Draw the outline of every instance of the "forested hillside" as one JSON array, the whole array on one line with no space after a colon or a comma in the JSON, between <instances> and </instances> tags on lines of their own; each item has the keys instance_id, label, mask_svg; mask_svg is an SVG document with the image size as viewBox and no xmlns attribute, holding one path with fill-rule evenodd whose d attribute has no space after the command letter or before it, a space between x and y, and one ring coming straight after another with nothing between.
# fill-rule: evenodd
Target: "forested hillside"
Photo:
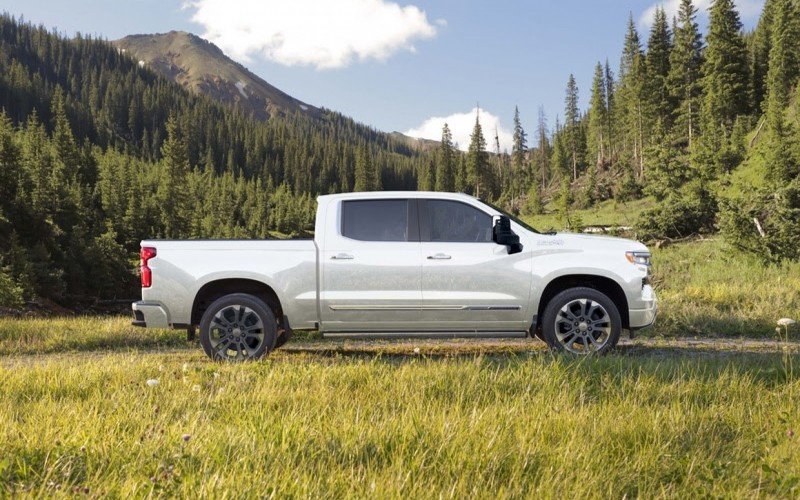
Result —
<instances>
[{"instance_id":1,"label":"forested hillside","mask_svg":"<svg viewBox=\"0 0 800 500\"><path fill-rule=\"evenodd\" d=\"M276 237L310 231L316 194L350 190L415 189L468 192L531 216L555 211L562 226L578 231L582 224L575 210L591 210L598 202L639 200L647 207L635 223L636 236L651 241L721 232L728 242L767 261L800 258L800 102L797 85L800 69L800 1L768 0L756 29L745 33L733 0L714 0L705 34L697 24L698 12L690 0L683 0L675 20L658 9L648 34L640 34L630 17L618 66L614 54L596 64L589 103L580 103L577 79L568 76L564 110L550 127L544 111L539 110L535 132L527 134L519 110L514 117L514 149L506 154L476 121L468 152L458 152L446 125L438 147L415 147L413 141L371 129L324 108L320 117L288 112L259 121L239 108L191 92L157 74L105 41L78 36L73 39L1 16L0 26L0 305L18 305L23 298L42 296L67 304L96 297L129 297L135 294L133 271L140 238Z\"/></svg>"},{"instance_id":2,"label":"forested hillside","mask_svg":"<svg viewBox=\"0 0 800 500\"><path fill-rule=\"evenodd\" d=\"M315 194L356 189L415 189L415 166L424 160L406 142L359 124L335 112L323 110L320 119L293 113L264 122L203 96L197 96L148 70L107 42L79 36L71 39L0 15L0 248L4 296L0 304L19 304L19 297L45 296L65 303L92 297L134 296L133 268L139 240L148 237L255 237L301 233L311 228Z\"/></svg>"},{"instance_id":3,"label":"forested hillside","mask_svg":"<svg viewBox=\"0 0 800 500\"><path fill-rule=\"evenodd\" d=\"M733 0L717 0L712 3L707 34L701 33L696 20L698 12L690 0L682 0L677 18L669 20L663 10L657 10L645 45L630 17L618 73L613 71L608 61L596 63L588 111L580 112L577 84L572 76L568 78L563 122L557 121L551 142L542 120L529 176L541 180L538 185L529 184L528 211L534 214L542 212L541 199L553 194L554 206L567 226L580 226L580 221L570 217L570 212L610 198L621 201L645 197L653 198L655 207L640 215L636 236L646 239L678 238L721 230L732 244L771 260L800 258L800 152L797 87L800 64L800 8L795 0L767 0L757 29L745 34ZM524 141L514 146L524 152Z\"/></svg>"}]
</instances>

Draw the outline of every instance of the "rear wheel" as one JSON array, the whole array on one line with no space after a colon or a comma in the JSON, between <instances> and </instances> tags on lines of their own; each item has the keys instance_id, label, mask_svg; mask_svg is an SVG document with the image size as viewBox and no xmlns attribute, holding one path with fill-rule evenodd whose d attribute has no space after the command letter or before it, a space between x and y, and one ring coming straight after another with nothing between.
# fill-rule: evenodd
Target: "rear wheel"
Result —
<instances>
[{"instance_id":1,"label":"rear wheel","mask_svg":"<svg viewBox=\"0 0 800 500\"><path fill-rule=\"evenodd\" d=\"M542 323L542 331L546 341L553 349L582 355L607 352L615 347L619 339L622 327L621 316L614 302L606 295L594 289L585 287L576 287L564 291L555 296L546 306Z\"/></svg>"},{"instance_id":2,"label":"rear wheel","mask_svg":"<svg viewBox=\"0 0 800 500\"><path fill-rule=\"evenodd\" d=\"M206 354L211 358L217 360L243 361L261 358L275 348L277 334L277 324L274 314L262 300L249 294L230 294L214 301L203 314L200 325L200 340Z\"/></svg>"}]
</instances>

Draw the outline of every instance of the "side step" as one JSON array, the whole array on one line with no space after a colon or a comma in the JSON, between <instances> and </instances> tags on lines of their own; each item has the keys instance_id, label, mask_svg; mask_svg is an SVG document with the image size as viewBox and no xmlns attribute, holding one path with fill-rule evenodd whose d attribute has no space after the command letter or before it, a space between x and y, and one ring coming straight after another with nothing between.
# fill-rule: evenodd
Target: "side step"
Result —
<instances>
[{"instance_id":1,"label":"side step","mask_svg":"<svg viewBox=\"0 0 800 500\"><path fill-rule=\"evenodd\" d=\"M527 331L466 331L444 332L429 332L331 332L323 333L323 338L336 339L458 339L469 338L482 339L505 338L524 338L528 336Z\"/></svg>"}]
</instances>

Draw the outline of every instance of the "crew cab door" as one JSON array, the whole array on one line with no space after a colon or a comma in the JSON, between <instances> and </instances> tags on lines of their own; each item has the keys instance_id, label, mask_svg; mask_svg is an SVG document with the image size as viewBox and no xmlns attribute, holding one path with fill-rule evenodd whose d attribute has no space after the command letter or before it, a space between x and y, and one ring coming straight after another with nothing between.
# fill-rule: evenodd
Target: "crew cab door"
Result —
<instances>
[{"instance_id":1,"label":"crew cab door","mask_svg":"<svg viewBox=\"0 0 800 500\"><path fill-rule=\"evenodd\" d=\"M342 201L329 220L323 248L321 252L322 268L320 299L320 314L323 331L357 332L402 331L412 329L419 323L419 312L421 305L421 264L417 205L413 199L356 199Z\"/></svg>"},{"instance_id":2,"label":"crew cab door","mask_svg":"<svg viewBox=\"0 0 800 500\"><path fill-rule=\"evenodd\" d=\"M475 206L459 201L439 199L419 199L419 207L422 260L422 309L421 316L426 330L473 331L519 331L529 329L532 318L527 317L532 275L530 253L525 251L510 255L506 246L496 244L493 240L493 216Z\"/></svg>"}]
</instances>

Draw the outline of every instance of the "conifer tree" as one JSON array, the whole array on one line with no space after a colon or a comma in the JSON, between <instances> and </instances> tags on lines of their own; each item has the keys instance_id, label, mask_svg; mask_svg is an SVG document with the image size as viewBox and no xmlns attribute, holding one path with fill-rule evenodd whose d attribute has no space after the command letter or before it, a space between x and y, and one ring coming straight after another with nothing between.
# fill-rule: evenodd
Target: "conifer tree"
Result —
<instances>
[{"instance_id":1,"label":"conifer tree","mask_svg":"<svg viewBox=\"0 0 800 500\"><path fill-rule=\"evenodd\" d=\"M608 115L605 74L602 65L598 62L595 68L595 72L592 87L588 120L589 160L595 165L602 166L606 162L607 154L607 143L608 139L606 135L608 126Z\"/></svg>"},{"instance_id":2,"label":"conifer tree","mask_svg":"<svg viewBox=\"0 0 800 500\"><path fill-rule=\"evenodd\" d=\"M525 168L526 156L528 152L527 139L527 134L522 126L518 107L515 105L514 122L514 126L511 164L512 170L512 174L509 180L509 190L513 199L521 194L520 187L522 184L521 179L527 178L528 170Z\"/></svg>"},{"instance_id":3,"label":"conifer tree","mask_svg":"<svg viewBox=\"0 0 800 500\"><path fill-rule=\"evenodd\" d=\"M437 164L435 190L442 192L451 192L455 190L456 152L452 140L452 134L446 122L443 127L441 140L438 152L438 160Z\"/></svg>"},{"instance_id":4,"label":"conifer tree","mask_svg":"<svg viewBox=\"0 0 800 500\"><path fill-rule=\"evenodd\" d=\"M534 157L534 175L530 182L533 185L540 183L542 189L545 189L550 175L550 161L551 149L547 119L544 107L540 106L539 108L537 130L537 140L536 149Z\"/></svg>"},{"instance_id":5,"label":"conifer tree","mask_svg":"<svg viewBox=\"0 0 800 500\"><path fill-rule=\"evenodd\" d=\"M668 89L667 80L670 69L670 55L672 48L672 36L664 9L660 7L656 10L648 41L646 57L647 70L646 95L649 101L648 120L651 124L658 124L669 129L672 115L672 105Z\"/></svg>"},{"instance_id":6,"label":"conifer tree","mask_svg":"<svg viewBox=\"0 0 800 500\"><path fill-rule=\"evenodd\" d=\"M604 70L604 79L606 88L605 92L606 98L606 123L604 136L607 138L607 153L609 161L613 162L616 156L615 131L615 125L617 117L616 98L616 82L608 60L606 58Z\"/></svg>"},{"instance_id":7,"label":"conifer tree","mask_svg":"<svg viewBox=\"0 0 800 500\"><path fill-rule=\"evenodd\" d=\"M434 158L430 157L428 160L423 159L420 164L420 170L418 174L418 182L417 189L420 191L432 191L435 185L436 165Z\"/></svg>"},{"instance_id":8,"label":"conifer tree","mask_svg":"<svg viewBox=\"0 0 800 500\"><path fill-rule=\"evenodd\" d=\"M60 86L57 86L53 96L51 107L51 112L53 116L53 140L55 144L55 158L63 172L67 182L78 182L80 162L80 154L67 117L64 93Z\"/></svg>"},{"instance_id":9,"label":"conifer tree","mask_svg":"<svg viewBox=\"0 0 800 500\"><path fill-rule=\"evenodd\" d=\"M582 161L581 148L582 150L580 124L580 114L578 104L578 87L573 74L570 74L567 83L565 101L565 117L564 132L568 149L570 165L572 172L572 179L577 179L579 165Z\"/></svg>"},{"instance_id":10,"label":"conifer tree","mask_svg":"<svg viewBox=\"0 0 800 500\"><path fill-rule=\"evenodd\" d=\"M742 26L739 15L732 0L715 0L710 9L709 31L707 38L707 48L704 53L703 72L704 76L702 81L704 94L702 106L702 120L705 134L713 134L717 131L730 132L737 117L748 113L748 63L746 46L741 32Z\"/></svg>"},{"instance_id":11,"label":"conifer tree","mask_svg":"<svg viewBox=\"0 0 800 500\"><path fill-rule=\"evenodd\" d=\"M699 130L699 117L701 97L701 71L703 60L702 52L703 46L702 37L695 19L697 12L691 0L681 0L674 36L674 45L670 55L670 69L667 79L669 94L674 106L673 120L677 136L690 148Z\"/></svg>"},{"instance_id":12,"label":"conifer tree","mask_svg":"<svg viewBox=\"0 0 800 500\"><path fill-rule=\"evenodd\" d=\"M186 143L179 130L177 119L171 115L167 123L167 138L161 147L162 165L162 174L157 188L156 197L162 212L163 228L163 236L167 238L177 238L186 237L189 229L189 210L190 202L187 189L187 178L190 167Z\"/></svg>"},{"instance_id":13,"label":"conifer tree","mask_svg":"<svg viewBox=\"0 0 800 500\"><path fill-rule=\"evenodd\" d=\"M798 62L797 43L800 37L798 10L792 0L775 0L774 4L771 44L767 77L766 117L768 129L770 133L768 154L766 163L769 179L776 183L788 181L798 173L797 162L798 158L793 158L792 143L794 136L792 124L786 119L786 113L790 100L790 92L798 77Z\"/></svg>"},{"instance_id":14,"label":"conifer tree","mask_svg":"<svg viewBox=\"0 0 800 500\"><path fill-rule=\"evenodd\" d=\"M476 119L470 139L470 143L467 155L466 167L467 185L475 196L487 195L487 188L489 188L489 175L488 154L486 151L486 141L483 134L478 114Z\"/></svg>"},{"instance_id":15,"label":"conifer tree","mask_svg":"<svg viewBox=\"0 0 800 500\"><path fill-rule=\"evenodd\" d=\"M622 144L624 160L628 164L642 176L644 165L643 156L645 125L645 85L647 80L645 58L641 45L640 39L631 13L629 20L620 67L619 90L616 94L616 105L619 115L617 125Z\"/></svg>"},{"instance_id":16,"label":"conifer tree","mask_svg":"<svg viewBox=\"0 0 800 500\"><path fill-rule=\"evenodd\" d=\"M364 145L360 147L356 158L355 175L355 184L354 191L371 191L379 189L379 183L378 176L373 159L369 151L368 147Z\"/></svg>"}]
</instances>

